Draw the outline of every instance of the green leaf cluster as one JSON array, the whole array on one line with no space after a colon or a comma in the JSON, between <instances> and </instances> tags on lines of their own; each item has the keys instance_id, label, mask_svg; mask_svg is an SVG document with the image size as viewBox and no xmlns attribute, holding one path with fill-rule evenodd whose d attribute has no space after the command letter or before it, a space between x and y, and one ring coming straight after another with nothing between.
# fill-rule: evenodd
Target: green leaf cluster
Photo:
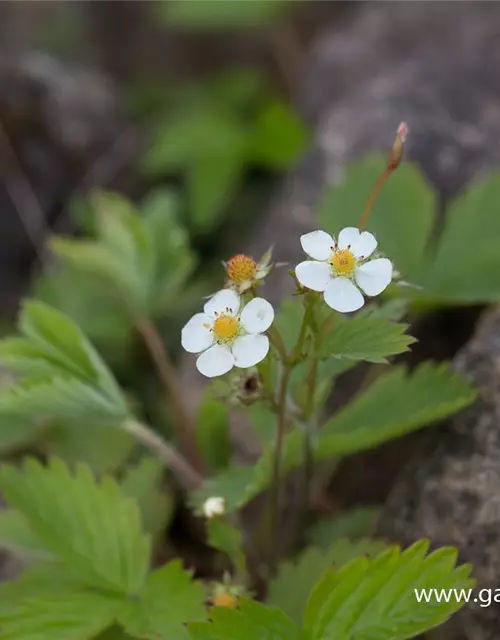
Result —
<instances>
[{"instance_id":1,"label":"green leaf cluster","mask_svg":"<svg viewBox=\"0 0 500 640\"><path fill-rule=\"evenodd\" d=\"M109 476L97 481L87 465L78 465L73 474L61 460L51 459L46 467L30 458L21 469L5 465L0 471L0 488L11 508L11 530L17 529L24 537L24 545L36 552L39 562L26 571L18 581L4 585L0 597L0 625L2 636L11 640L41 640L47 637L64 640L84 640L93 638L113 627L138 638L188 638L184 623L205 619L205 590L184 571L178 561L173 561L150 573L151 538L144 532L137 502L127 496L129 480L125 479L121 486ZM143 465L137 473L145 474ZM28 529L32 538L25 538Z\"/></svg>"},{"instance_id":2,"label":"green leaf cluster","mask_svg":"<svg viewBox=\"0 0 500 640\"><path fill-rule=\"evenodd\" d=\"M426 363L409 373L401 366L396 366L388 373L381 375L368 387L357 394L350 404L340 410L324 424L312 444L314 457L317 461L332 460L372 447L415 430L425 427L452 414L471 403L475 397L475 392L469 384L443 364ZM224 497L229 510L240 508L268 486L272 478L273 447L269 445L254 466L233 467L207 480L202 488L193 495L194 504L199 507L208 496L215 495ZM298 468L302 463L303 447L301 430L297 429L285 435L282 463L285 472Z\"/></svg>"},{"instance_id":3,"label":"green leaf cluster","mask_svg":"<svg viewBox=\"0 0 500 640\"><path fill-rule=\"evenodd\" d=\"M295 608L291 609L289 600L284 600L293 615L295 622L280 609L267 607L247 599L241 599L238 611L223 608L211 610L211 622L189 623L190 634L196 640L266 639L270 637L285 640L299 639L316 640L331 638L338 640L364 640L368 638L403 640L413 637L442 623L463 604L454 599L423 605L417 602L414 589L470 589L475 583L469 577L470 567L466 565L455 568L457 552L449 547L428 554L428 542L421 541L403 551L397 547L391 547L374 557L357 558L324 571L332 559L314 555L315 566L311 568L312 574L319 569L322 574L314 587L303 560L299 568L285 570L285 575L288 579L287 590L297 588L301 598L292 601ZM301 579L305 574L309 593L305 593ZM271 597L279 600L275 581ZM322 571L319 566L321 560L323 564Z\"/></svg>"}]
</instances>

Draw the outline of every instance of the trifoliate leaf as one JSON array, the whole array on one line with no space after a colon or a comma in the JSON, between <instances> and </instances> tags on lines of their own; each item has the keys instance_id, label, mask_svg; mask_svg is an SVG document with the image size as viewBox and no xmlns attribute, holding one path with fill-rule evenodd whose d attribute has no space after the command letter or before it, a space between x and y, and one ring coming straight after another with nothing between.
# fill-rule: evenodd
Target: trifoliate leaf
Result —
<instances>
[{"instance_id":1,"label":"trifoliate leaf","mask_svg":"<svg viewBox=\"0 0 500 640\"><path fill-rule=\"evenodd\" d=\"M206 595L204 588L201 583L193 581L190 574L182 569L181 562L176 560L171 562L150 574L144 586L135 600L130 600L119 614L119 622L131 635L147 639L163 640L188 640L189 637L184 624L191 621L199 621L207 619L204 603Z\"/></svg>"},{"instance_id":2,"label":"trifoliate leaf","mask_svg":"<svg viewBox=\"0 0 500 640\"><path fill-rule=\"evenodd\" d=\"M337 541L327 550L323 550L312 547L304 551L296 559L281 564L277 577L271 580L268 587L268 594L266 602L283 610L295 623L300 625L306 604L313 587L327 569L333 566L338 568L355 558L363 556L375 556L388 545L381 541L366 539L354 543L342 539Z\"/></svg>"},{"instance_id":3,"label":"trifoliate leaf","mask_svg":"<svg viewBox=\"0 0 500 640\"><path fill-rule=\"evenodd\" d=\"M445 227L439 242L434 261L429 260L422 295L434 297L447 302L464 302L473 303L498 301L500 297L500 260L498 250L500 239L500 221L497 212L497 205L500 195L500 177L495 175L470 187L452 203L447 212Z\"/></svg>"},{"instance_id":4,"label":"trifoliate leaf","mask_svg":"<svg viewBox=\"0 0 500 640\"><path fill-rule=\"evenodd\" d=\"M174 499L167 489L160 486L164 471L163 463L156 458L144 454L137 463L128 469L120 484L122 492L127 496L136 500L141 513L144 530L154 538L164 533L173 515L174 509Z\"/></svg>"},{"instance_id":5,"label":"trifoliate leaf","mask_svg":"<svg viewBox=\"0 0 500 640\"><path fill-rule=\"evenodd\" d=\"M190 636L195 640L247 640L299 640L299 630L289 618L279 609L269 607L249 599L243 598L239 600L238 610L222 607L213 607L210 613L211 622L203 623L193 623L189 625Z\"/></svg>"},{"instance_id":6,"label":"trifoliate leaf","mask_svg":"<svg viewBox=\"0 0 500 640\"><path fill-rule=\"evenodd\" d=\"M63 562L66 567L88 585L123 594L136 593L142 586L149 563L150 543L141 530L139 513L136 503L124 497L119 487L112 478L106 477L98 484L87 465L80 464L72 475L64 463L53 458L47 468L30 458L20 470L6 465L0 471L0 488L10 506L18 509L28 520L34 532L47 547Z\"/></svg>"},{"instance_id":7,"label":"trifoliate leaf","mask_svg":"<svg viewBox=\"0 0 500 640\"><path fill-rule=\"evenodd\" d=\"M326 459L373 447L383 442L428 425L458 411L471 403L475 397L475 392L469 384L443 364L424 363L408 376L403 367L393 367L391 372L380 377L367 389L361 392L344 408L328 421L321 431L317 444L317 458Z\"/></svg>"},{"instance_id":8,"label":"trifoliate leaf","mask_svg":"<svg viewBox=\"0 0 500 640\"><path fill-rule=\"evenodd\" d=\"M437 205L436 197L415 167L403 163L390 177L381 189L374 203L372 211L366 225L366 230L374 234L378 242L378 249L391 259L406 280L418 283L425 265L424 254L434 222ZM386 158L382 156L369 156L356 163L348 166L340 182L331 186L325 196L319 212L319 219L323 229L337 236L343 227L356 226L356 221L360 219L371 191L386 166Z\"/></svg>"},{"instance_id":9,"label":"trifoliate leaf","mask_svg":"<svg viewBox=\"0 0 500 640\"><path fill-rule=\"evenodd\" d=\"M213 398L209 390L204 396L198 410L195 427L195 431L198 448L207 464L210 471L216 472L228 466L231 451L230 440L228 408L222 401Z\"/></svg>"},{"instance_id":10,"label":"trifoliate leaf","mask_svg":"<svg viewBox=\"0 0 500 640\"><path fill-rule=\"evenodd\" d=\"M464 604L453 597L447 602L434 600L426 604L418 603L414 589L468 589L474 587L474 581L469 578L470 568L467 564L455 569L457 553L455 549L443 548L427 556L428 542L421 541L402 552L396 547L388 549L374 559L358 558L337 570L333 569L325 573L313 590L306 607L303 626L303 639L308 640L321 640L328 638L359 640L373 639L378 640L404 640L418 635L442 623Z\"/></svg>"},{"instance_id":11,"label":"trifoliate leaf","mask_svg":"<svg viewBox=\"0 0 500 640\"><path fill-rule=\"evenodd\" d=\"M312 543L323 549L329 548L333 542L340 538L346 537L351 539L355 539L373 534L378 517L380 513L380 508L376 507L355 507L344 512L339 516L333 518L321 519L316 522L309 528L308 537Z\"/></svg>"},{"instance_id":12,"label":"trifoliate leaf","mask_svg":"<svg viewBox=\"0 0 500 640\"><path fill-rule=\"evenodd\" d=\"M33 531L27 518L17 510L13 509L2 508L0 511L0 548L6 550L15 555L32 559L50 559L54 557L52 551L51 553Z\"/></svg>"},{"instance_id":13,"label":"trifoliate leaf","mask_svg":"<svg viewBox=\"0 0 500 640\"><path fill-rule=\"evenodd\" d=\"M37 597L23 601L15 605L11 602L4 606L0 602L0 626L2 630L2 637L6 640L71 640L89 640L112 624L120 605L120 601L100 594L81 591L70 592L53 595L45 595L41 594Z\"/></svg>"},{"instance_id":14,"label":"trifoliate leaf","mask_svg":"<svg viewBox=\"0 0 500 640\"><path fill-rule=\"evenodd\" d=\"M386 358L409 350L409 345L415 342L415 338L405 333L409 325L389 321L382 318L359 316L350 319L346 319L337 314L332 323L331 329L327 336L322 340L319 346L318 355L321 359L332 357L380 363L387 362Z\"/></svg>"}]
</instances>

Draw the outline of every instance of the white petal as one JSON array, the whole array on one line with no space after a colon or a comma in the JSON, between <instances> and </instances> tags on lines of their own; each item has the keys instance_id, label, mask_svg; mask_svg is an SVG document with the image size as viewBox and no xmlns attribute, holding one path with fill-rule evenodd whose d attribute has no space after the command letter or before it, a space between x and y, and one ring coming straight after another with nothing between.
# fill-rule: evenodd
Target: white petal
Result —
<instances>
[{"instance_id":1,"label":"white petal","mask_svg":"<svg viewBox=\"0 0 500 640\"><path fill-rule=\"evenodd\" d=\"M329 264L325 262L311 261L304 261L296 266L295 270L295 274L299 282L304 286L315 291L323 292L331 282L333 278L332 270Z\"/></svg>"},{"instance_id":2,"label":"white petal","mask_svg":"<svg viewBox=\"0 0 500 640\"><path fill-rule=\"evenodd\" d=\"M346 313L355 311L362 307L364 303L364 299L362 295L355 285L347 278L343 277L339 277L334 279L325 291L324 296L325 302L333 309L340 312Z\"/></svg>"},{"instance_id":3,"label":"white petal","mask_svg":"<svg viewBox=\"0 0 500 640\"><path fill-rule=\"evenodd\" d=\"M321 230L317 230L301 236L300 240L303 250L312 258L318 260L327 260L332 252L332 245L334 245L334 238L329 234Z\"/></svg>"},{"instance_id":4,"label":"white petal","mask_svg":"<svg viewBox=\"0 0 500 640\"><path fill-rule=\"evenodd\" d=\"M370 256L377 247L377 241L371 232L363 231L359 236L357 240L353 243L351 247L351 251L355 257L360 258L366 258Z\"/></svg>"},{"instance_id":5,"label":"white petal","mask_svg":"<svg viewBox=\"0 0 500 640\"><path fill-rule=\"evenodd\" d=\"M220 345L216 344L200 355L196 362L196 366L199 372L209 378L223 375L233 368L234 364L234 359L229 348L225 345Z\"/></svg>"},{"instance_id":6,"label":"white petal","mask_svg":"<svg viewBox=\"0 0 500 640\"><path fill-rule=\"evenodd\" d=\"M213 335L210 330L212 323L209 317L203 313L198 313L193 316L184 327L181 332L181 343L184 349L191 353L199 353L207 349L213 344Z\"/></svg>"},{"instance_id":7,"label":"white petal","mask_svg":"<svg viewBox=\"0 0 500 640\"><path fill-rule=\"evenodd\" d=\"M273 322L275 313L271 304L266 300L262 298L255 298L248 303L244 308L241 314L240 321L246 331L251 334L256 334L261 333L267 330Z\"/></svg>"},{"instance_id":8,"label":"white petal","mask_svg":"<svg viewBox=\"0 0 500 640\"><path fill-rule=\"evenodd\" d=\"M237 338L233 344L232 351L236 366L242 368L252 367L265 358L269 349L269 340L267 336L263 335L245 335Z\"/></svg>"},{"instance_id":9,"label":"white petal","mask_svg":"<svg viewBox=\"0 0 500 640\"><path fill-rule=\"evenodd\" d=\"M338 248L342 249L346 249L350 246L352 247L359 240L360 234L359 229L352 227L346 227L339 233L338 240Z\"/></svg>"},{"instance_id":10,"label":"white petal","mask_svg":"<svg viewBox=\"0 0 500 640\"><path fill-rule=\"evenodd\" d=\"M370 296L375 296L382 292L391 282L392 274L392 264L390 260L386 258L380 258L364 264L357 268L355 272L355 278L357 283L364 292Z\"/></svg>"},{"instance_id":11,"label":"white petal","mask_svg":"<svg viewBox=\"0 0 500 640\"><path fill-rule=\"evenodd\" d=\"M236 315L238 312L240 304L240 297L236 292L230 289L223 289L216 293L204 306L204 313L211 317L215 317L215 313L225 312L228 307L232 315Z\"/></svg>"}]
</instances>

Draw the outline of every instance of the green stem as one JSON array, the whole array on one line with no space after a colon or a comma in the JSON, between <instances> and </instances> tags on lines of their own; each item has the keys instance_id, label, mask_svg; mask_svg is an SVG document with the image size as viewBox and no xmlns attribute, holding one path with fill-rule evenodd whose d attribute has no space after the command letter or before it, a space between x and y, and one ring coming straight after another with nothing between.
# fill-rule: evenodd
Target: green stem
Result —
<instances>
[{"instance_id":1,"label":"green stem","mask_svg":"<svg viewBox=\"0 0 500 640\"><path fill-rule=\"evenodd\" d=\"M203 463L198 451L192 422L183 400L183 395L179 386L176 371L165 349L161 338L152 322L146 316L134 314L135 325L144 342L155 365L171 407L172 418L176 436L182 451L193 467L199 471L203 470Z\"/></svg>"},{"instance_id":2,"label":"green stem","mask_svg":"<svg viewBox=\"0 0 500 640\"><path fill-rule=\"evenodd\" d=\"M169 444L158 434L149 427L133 419L129 419L122 424L122 428L154 453L174 474L185 489L190 490L196 489L200 487L203 481L202 477L183 457L176 449Z\"/></svg>"},{"instance_id":3,"label":"green stem","mask_svg":"<svg viewBox=\"0 0 500 640\"><path fill-rule=\"evenodd\" d=\"M283 444L287 426L286 403L287 390L291 372L291 367L288 365L284 365L281 374L281 378L277 405L278 413L276 443L275 447L273 465L273 474L271 492L270 527L271 555L269 564L272 572L275 567L279 540L279 519L281 488L281 473Z\"/></svg>"}]
</instances>

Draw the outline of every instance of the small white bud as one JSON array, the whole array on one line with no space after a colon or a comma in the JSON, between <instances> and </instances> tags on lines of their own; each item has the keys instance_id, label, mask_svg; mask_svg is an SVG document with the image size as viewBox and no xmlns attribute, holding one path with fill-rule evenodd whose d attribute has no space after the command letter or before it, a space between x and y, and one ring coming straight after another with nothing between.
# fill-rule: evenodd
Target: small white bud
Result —
<instances>
[{"instance_id":1,"label":"small white bud","mask_svg":"<svg viewBox=\"0 0 500 640\"><path fill-rule=\"evenodd\" d=\"M205 517L209 519L214 518L212 517L220 516L225 514L225 501L223 497L210 497L204 502L202 510Z\"/></svg>"}]
</instances>

